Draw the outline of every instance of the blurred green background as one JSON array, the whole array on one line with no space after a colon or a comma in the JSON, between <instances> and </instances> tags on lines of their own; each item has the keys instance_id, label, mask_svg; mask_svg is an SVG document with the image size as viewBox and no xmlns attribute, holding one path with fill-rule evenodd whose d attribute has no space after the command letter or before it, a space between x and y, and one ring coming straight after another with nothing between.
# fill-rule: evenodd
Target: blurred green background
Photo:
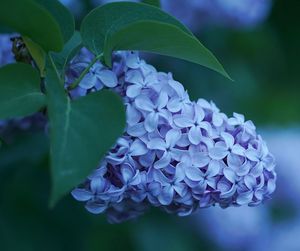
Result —
<instances>
[{"instance_id":1,"label":"blurred green background","mask_svg":"<svg viewBox=\"0 0 300 251\"><path fill-rule=\"evenodd\" d=\"M152 210L144 216L136 220L117 225L108 224L104 215L92 215L85 210L83 205L73 200L70 196L64 199L53 209L48 208L48 200L50 192L50 183L47 150L47 138L39 134L32 135L20 135L18 141L10 149L0 150L0 250L44 250L100 250L175 251L206 250L217 250L223 248L216 246L215 242L208 239L195 225L192 217L182 218L168 215L157 210ZM197 34L201 41L215 53L235 81L231 82L206 69L182 61L164 57L150 57L149 61L162 71L172 72L175 78L185 85L193 99L201 97L212 100L226 113L231 115L233 111L245 114L247 118L253 120L258 126L265 127L273 126L283 128L300 125L300 71L299 67L300 45L299 19L300 7L300 0L278 0L274 2L271 14L266 22L251 30L235 30L227 28L213 27L202 29Z\"/></svg>"}]
</instances>

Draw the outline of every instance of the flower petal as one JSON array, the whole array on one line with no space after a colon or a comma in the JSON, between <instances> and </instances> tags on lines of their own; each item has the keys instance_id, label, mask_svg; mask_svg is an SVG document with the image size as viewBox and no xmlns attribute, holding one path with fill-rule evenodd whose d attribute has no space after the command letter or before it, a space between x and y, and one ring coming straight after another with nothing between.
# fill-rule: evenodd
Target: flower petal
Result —
<instances>
[{"instance_id":1,"label":"flower petal","mask_svg":"<svg viewBox=\"0 0 300 251\"><path fill-rule=\"evenodd\" d=\"M203 178L204 174L199 170L201 169L191 166L187 166L185 169L185 171L186 177L192 181L199 181L203 180Z\"/></svg>"},{"instance_id":2,"label":"flower petal","mask_svg":"<svg viewBox=\"0 0 300 251\"><path fill-rule=\"evenodd\" d=\"M159 196L158 197L159 202L163 205L167 205L171 204L171 203L173 199L174 194L174 190L171 185L167 186L163 187L163 188Z\"/></svg>"},{"instance_id":3,"label":"flower petal","mask_svg":"<svg viewBox=\"0 0 300 251\"><path fill-rule=\"evenodd\" d=\"M140 95L141 93L141 89L143 88L139 85L134 84L136 85L131 85L127 87L126 94L128 97L133 98L134 98Z\"/></svg>"},{"instance_id":4,"label":"flower petal","mask_svg":"<svg viewBox=\"0 0 300 251\"><path fill-rule=\"evenodd\" d=\"M118 84L118 80L116 74L113 72L109 70L103 69L105 70L101 70L99 75L97 75L97 76L106 87L110 87L110 88L114 87Z\"/></svg>"},{"instance_id":5,"label":"flower petal","mask_svg":"<svg viewBox=\"0 0 300 251\"><path fill-rule=\"evenodd\" d=\"M188 137L190 142L195 145L198 145L201 141L202 136L200 128L197 126L192 126L189 131L188 133Z\"/></svg>"},{"instance_id":6,"label":"flower petal","mask_svg":"<svg viewBox=\"0 0 300 251\"><path fill-rule=\"evenodd\" d=\"M151 139L147 144L147 147L150 149L156 150L160 150L165 151L167 146L165 141L163 139L159 138L155 138Z\"/></svg>"},{"instance_id":7,"label":"flower petal","mask_svg":"<svg viewBox=\"0 0 300 251\"><path fill-rule=\"evenodd\" d=\"M88 73L87 73L81 81L80 80L79 86L84 89L89 89L95 86L97 82L97 78L96 75L95 75Z\"/></svg>"},{"instance_id":8,"label":"flower petal","mask_svg":"<svg viewBox=\"0 0 300 251\"><path fill-rule=\"evenodd\" d=\"M154 163L154 168L159 169L163 168L169 165L171 160L171 158L169 154L168 153L164 153L164 154L159 160Z\"/></svg>"},{"instance_id":9,"label":"flower petal","mask_svg":"<svg viewBox=\"0 0 300 251\"><path fill-rule=\"evenodd\" d=\"M138 156L146 154L148 151L147 147L146 146L141 140L137 139L135 140L134 140L130 147L130 151L132 156Z\"/></svg>"},{"instance_id":10,"label":"flower petal","mask_svg":"<svg viewBox=\"0 0 300 251\"><path fill-rule=\"evenodd\" d=\"M182 103L181 103L179 98L178 97L174 97L170 99L167 105L168 110L174 113L179 112L182 108Z\"/></svg>"},{"instance_id":11,"label":"flower petal","mask_svg":"<svg viewBox=\"0 0 300 251\"><path fill-rule=\"evenodd\" d=\"M152 132L156 130L158 125L159 117L158 113L152 112L148 114L144 122L144 125L147 132Z\"/></svg>"},{"instance_id":12,"label":"flower petal","mask_svg":"<svg viewBox=\"0 0 300 251\"><path fill-rule=\"evenodd\" d=\"M188 117L182 115L178 115L173 117L174 123L174 124L180 128L185 128L193 126L193 120Z\"/></svg>"},{"instance_id":13,"label":"flower petal","mask_svg":"<svg viewBox=\"0 0 300 251\"><path fill-rule=\"evenodd\" d=\"M140 137L146 134L146 129L145 131L144 123L142 122L135 125L131 126L130 125L127 129L127 133L131 136L136 137Z\"/></svg>"},{"instance_id":14,"label":"flower petal","mask_svg":"<svg viewBox=\"0 0 300 251\"><path fill-rule=\"evenodd\" d=\"M135 102L136 107L142 110L152 112L154 109L155 108L153 103L152 102L149 98L150 97L148 97L144 95L138 95L140 96L136 97Z\"/></svg>"},{"instance_id":15,"label":"flower petal","mask_svg":"<svg viewBox=\"0 0 300 251\"><path fill-rule=\"evenodd\" d=\"M212 159L219 160L220 160L226 157L228 154L229 153L227 149L223 147L217 146L210 148L209 151L209 155Z\"/></svg>"},{"instance_id":16,"label":"flower petal","mask_svg":"<svg viewBox=\"0 0 300 251\"><path fill-rule=\"evenodd\" d=\"M85 201L87 201L93 198L93 196L92 192L85 189L83 189L78 188L74 189L71 193L71 194L76 200L84 202Z\"/></svg>"},{"instance_id":17,"label":"flower petal","mask_svg":"<svg viewBox=\"0 0 300 251\"><path fill-rule=\"evenodd\" d=\"M166 143L167 147L169 147L173 148L177 143L180 139L182 134L180 130L174 129L172 129L168 131L166 135Z\"/></svg>"}]
</instances>

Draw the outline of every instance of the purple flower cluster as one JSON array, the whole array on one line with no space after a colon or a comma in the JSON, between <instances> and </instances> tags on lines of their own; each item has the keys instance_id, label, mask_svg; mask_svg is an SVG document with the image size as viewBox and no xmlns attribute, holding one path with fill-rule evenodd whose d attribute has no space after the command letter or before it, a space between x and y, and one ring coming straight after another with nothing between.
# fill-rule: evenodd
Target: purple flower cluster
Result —
<instances>
[{"instance_id":1,"label":"purple flower cluster","mask_svg":"<svg viewBox=\"0 0 300 251\"><path fill-rule=\"evenodd\" d=\"M236 113L230 118L220 112L213 102L209 102L203 99L196 101L191 101L182 84L174 80L170 73L157 72L155 68L139 58L137 53L131 52L119 52L114 55L114 67L110 70L98 62L90 70L77 88L69 94L74 98L83 96L106 87L110 88L122 96L127 110L127 126L123 135L109 152L96 170L77 188L72 191L73 198L85 202L86 209L94 214L106 212L110 222L119 222L136 217L141 214L150 206L163 208L168 212L182 216L189 215L197 209L211 206L217 204L224 208L231 206L239 206L244 205L255 206L268 199L275 189L276 174L274 170L275 162L265 143L256 132L253 123L245 120L244 116ZM82 65L88 64L92 57L87 50L83 50L80 55L71 62L67 75L66 88L82 73Z\"/></svg>"},{"instance_id":2,"label":"purple flower cluster","mask_svg":"<svg viewBox=\"0 0 300 251\"><path fill-rule=\"evenodd\" d=\"M12 43L10 39L11 39L11 34L0 34L0 67L6 64L13 63L14 61L14 56L12 52Z\"/></svg>"}]
</instances>

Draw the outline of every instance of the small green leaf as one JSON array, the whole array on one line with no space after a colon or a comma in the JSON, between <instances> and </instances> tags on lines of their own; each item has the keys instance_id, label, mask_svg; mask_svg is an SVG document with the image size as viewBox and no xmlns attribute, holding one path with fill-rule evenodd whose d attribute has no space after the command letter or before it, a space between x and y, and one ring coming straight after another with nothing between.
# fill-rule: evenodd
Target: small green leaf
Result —
<instances>
[{"instance_id":1,"label":"small green leaf","mask_svg":"<svg viewBox=\"0 0 300 251\"><path fill-rule=\"evenodd\" d=\"M60 78L63 79L65 75L64 71L65 71L66 66L69 62L75 55L80 49L82 46L82 42L81 38L80 33L76 31L73 35L71 39L66 43L62 51L58 53L51 52L51 55L58 71L60 75Z\"/></svg>"},{"instance_id":2,"label":"small green leaf","mask_svg":"<svg viewBox=\"0 0 300 251\"><path fill-rule=\"evenodd\" d=\"M205 47L193 36L186 33L174 26L169 24L159 22L147 21L137 22L130 25L107 37L104 50L104 54L105 62L109 65L111 65L111 59L112 51L119 50L139 50L156 53L163 55L175 57L199 64L216 71L230 79L230 78L222 66L212 53Z\"/></svg>"},{"instance_id":3,"label":"small green leaf","mask_svg":"<svg viewBox=\"0 0 300 251\"><path fill-rule=\"evenodd\" d=\"M82 23L81 29L81 33L84 45L90 50L97 55L101 54L105 46L105 40L107 36L114 33L132 23L144 20L148 20L159 21L175 25L176 26L183 31L193 36L191 32L182 24L179 21L168 14L155 7L151 6L147 4L124 2L119 2L117 3L112 3L101 6L95 9L88 14L84 19Z\"/></svg>"},{"instance_id":4,"label":"small green leaf","mask_svg":"<svg viewBox=\"0 0 300 251\"><path fill-rule=\"evenodd\" d=\"M160 8L161 7L161 3L160 0L142 0L142 4L143 3L155 6Z\"/></svg>"},{"instance_id":5,"label":"small green leaf","mask_svg":"<svg viewBox=\"0 0 300 251\"><path fill-rule=\"evenodd\" d=\"M36 112L44 106L46 101L44 94L40 90L40 78L38 72L29 65L21 63L6 65L0 69L0 119L6 119L14 117L26 116Z\"/></svg>"},{"instance_id":6,"label":"small green leaf","mask_svg":"<svg viewBox=\"0 0 300 251\"><path fill-rule=\"evenodd\" d=\"M59 24L64 38L64 42L67 42L72 36L75 30L75 22L74 17L70 11L62 4L59 1L55 0L34 0L37 2L41 5L52 14L52 15L58 23Z\"/></svg>"},{"instance_id":7,"label":"small green leaf","mask_svg":"<svg viewBox=\"0 0 300 251\"><path fill-rule=\"evenodd\" d=\"M92 93L75 101L71 101L63 89L63 84L59 78L59 74L54 67L47 70L46 86L48 99L48 110L50 126L50 154L53 186L52 190L51 203L52 206L64 195L74 187L81 183L98 165L103 157L121 134L125 126L125 111L121 100L115 93L108 91L104 91Z\"/></svg>"},{"instance_id":8,"label":"small green leaf","mask_svg":"<svg viewBox=\"0 0 300 251\"><path fill-rule=\"evenodd\" d=\"M64 42L63 35L59 26L59 25L53 16L43 7L36 2L32 0L0 0L0 23L11 28L25 36L30 38L37 43L46 51L60 51L63 47Z\"/></svg>"},{"instance_id":9,"label":"small green leaf","mask_svg":"<svg viewBox=\"0 0 300 251\"><path fill-rule=\"evenodd\" d=\"M44 77L45 65L46 54L42 48L36 43L29 38L24 36L25 37L22 37L25 44L31 56L35 62L40 71L40 76L43 77Z\"/></svg>"}]
</instances>

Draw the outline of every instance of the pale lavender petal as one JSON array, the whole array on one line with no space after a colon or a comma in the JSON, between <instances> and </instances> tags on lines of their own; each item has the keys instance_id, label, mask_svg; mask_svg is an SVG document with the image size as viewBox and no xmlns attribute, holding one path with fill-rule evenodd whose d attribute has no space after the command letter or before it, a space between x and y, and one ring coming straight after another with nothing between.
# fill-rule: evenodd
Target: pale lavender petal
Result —
<instances>
[{"instance_id":1,"label":"pale lavender petal","mask_svg":"<svg viewBox=\"0 0 300 251\"><path fill-rule=\"evenodd\" d=\"M174 121L175 125L179 127L180 128L185 128L190 127L194 125L193 120L189 118L182 115L176 115L178 116L174 116Z\"/></svg>"},{"instance_id":2,"label":"pale lavender petal","mask_svg":"<svg viewBox=\"0 0 300 251\"><path fill-rule=\"evenodd\" d=\"M142 87L139 85L131 85L127 88L126 93L126 95L131 98L134 98L138 96L139 95L140 95Z\"/></svg>"},{"instance_id":3,"label":"pale lavender petal","mask_svg":"<svg viewBox=\"0 0 300 251\"><path fill-rule=\"evenodd\" d=\"M77 189L74 189L71 193L74 198L79 201L83 201L81 202L87 201L93 198L93 194L89 191L85 189L75 188Z\"/></svg>"},{"instance_id":4,"label":"pale lavender petal","mask_svg":"<svg viewBox=\"0 0 300 251\"><path fill-rule=\"evenodd\" d=\"M141 87L142 85L143 87L144 79L144 78L142 74L139 70L131 70L127 72L125 76L125 81L129 83L134 84Z\"/></svg>"},{"instance_id":5,"label":"pale lavender petal","mask_svg":"<svg viewBox=\"0 0 300 251\"><path fill-rule=\"evenodd\" d=\"M146 132L144 125L144 123L140 122L142 123L139 123L135 125L131 126L127 128L127 133L132 136L135 137L139 137L143 136Z\"/></svg>"},{"instance_id":6,"label":"pale lavender petal","mask_svg":"<svg viewBox=\"0 0 300 251\"><path fill-rule=\"evenodd\" d=\"M150 112L152 113L149 113L145 120L144 125L147 132L152 132L156 130L158 125L159 117L160 116L156 113L154 112Z\"/></svg>"},{"instance_id":7,"label":"pale lavender petal","mask_svg":"<svg viewBox=\"0 0 300 251\"><path fill-rule=\"evenodd\" d=\"M171 147L171 148L175 146L176 144L180 139L182 134L180 130L174 129L172 129L168 131L166 135L166 143L167 147Z\"/></svg>"},{"instance_id":8,"label":"pale lavender petal","mask_svg":"<svg viewBox=\"0 0 300 251\"><path fill-rule=\"evenodd\" d=\"M219 160L220 160L226 157L229 152L228 151L226 148L220 147L216 146L218 147L213 147L209 149L209 155L212 159Z\"/></svg>"},{"instance_id":9,"label":"pale lavender petal","mask_svg":"<svg viewBox=\"0 0 300 251\"><path fill-rule=\"evenodd\" d=\"M243 193L242 193L237 196L237 204L241 205L245 205L251 202L253 197L253 192L251 191Z\"/></svg>"},{"instance_id":10,"label":"pale lavender petal","mask_svg":"<svg viewBox=\"0 0 300 251\"><path fill-rule=\"evenodd\" d=\"M198 145L201 141L202 136L200 128L197 126L192 126L189 131L188 136L190 142L195 145Z\"/></svg>"},{"instance_id":11,"label":"pale lavender petal","mask_svg":"<svg viewBox=\"0 0 300 251\"><path fill-rule=\"evenodd\" d=\"M154 105L150 99L148 99L150 98L144 95L141 95L139 96L135 99L135 103L136 107L142 110L151 112L152 111L153 111L155 107L154 106Z\"/></svg>"},{"instance_id":12,"label":"pale lavender petal","mask_svg":"<svg viewBox=\"0 0 300 251\"><path fill-rule=\"evenodd\" d=\"M204 176L202 172L201 173L200 169L192 166L187 166L185 169L185 171L186 177L192 181L198 181L203 180L203 176Z\"/></svg>"},{"instance_id":13,"label":"pale lavender petal","mask_svg":"<svg viewBox=\"0 0 300 251\"><path fill-rule=\"evenodd\" d=\"M97 76L106 87L110 87L110 88L114 87L118 84L118 80L115 73L109 70L101 70L100 74L98 75Z\"/></svg>"},{"instance_id":14,"label":"pale lavender petal","mask_svg":"<svg viewBox=\"0 0 300 251\"><path fill-rule=\"evenodd\" d=\"M154 163L154 168L159 169L163 168L169 165L171 160L171 158L169 154L167 153L165 153L159 160Z\"/></svg>"},{"instance_id":15,"label":"pale lavender petal","mask_svg":"<svg viewBox=\"0 0 300 251\"><path fill-rule=\"evenodd\" d=\"M150 149L160 150L165 151L167 147L166 143L163 139L159 138L155 138L151 139L147 144L147 147Z\"/></svg>"},{"instance_id":16,"label":"pale lavender petal","mask_svg":"<svg viewBox=\"0 0 300 251\"><path fill-rule=\"evenodd\" d=\"M87 73L81 81L80 80L79 86L84 89L89 89L95 86L97 82L97 78L96 75L95 75L88 73Z\"/></svg>"},{"instance_id":17,"label":"pale lavender petal","mask_svg":"<svg viewBox=\"0 0 300 251\"><path fill-rule=\"evenodd\" d=\"M163 188L159 196L158 197L159 202L163 205L167 205L171 204L171 203L173 199L174 193L174 189L169 185L170 186L163 187Z\"/></svg>"},{"instance_id":18,"label":"pale lavender petal","mask_svg":"<svg viewBox=\"0 0 300 251\"><path fill-rule=\"evenodd\" d=\"M146 154L148 151L147 147L146 146L141 140L137 139L134 141L133 142L130 147L130 151L132 156L138 156Z\"/></svg>"},{"instance_id":19,"label":"pale lavender petal","mask_svg":"<svg viewBox=\"0 0 300 251\"><path fill-rule=\"evenodd\" d=\"M85 207L86 207L86 209L90 212L94 214L99 214L104 212L107 208L107 206L105 202L99 203L94 202L90 201L88 201Z\"/></svg>"},{"instance_id":20,"label":"pale lavender petal","mask_svg":"<svg viewBox=\"0 0 300 251\"><path fill-rule=\"evenodd\" d=\"M175 97L174 99L174 97L170 99L167 105L168 110L174 113L179 112L182 108L182 104L179 99L180 98Z\"/></svg>"},{"instance_id":21,"label":"pale lavender petal","mask_svg":"<svg viewBox=\"0 0 300 251\"><path fill-rule=\"evenodd\" d=\"M168 101L168 94L165 92L160 92L156 105L158 109L162 109L163 108L167 105Z\"/></svg>"},{"instance_id":22,"label":"pale lavender petal","mask_svg":"<svg viewBox=\"0 0 300 251\"><path fill-rule=\"evenodd\" d=\"M129 104L128 104L126 108L126 113L127 123L130 125L134 125L138 123L141 119L142 115L141 114L133 105Z\"/></svg>"}]
</instances>

